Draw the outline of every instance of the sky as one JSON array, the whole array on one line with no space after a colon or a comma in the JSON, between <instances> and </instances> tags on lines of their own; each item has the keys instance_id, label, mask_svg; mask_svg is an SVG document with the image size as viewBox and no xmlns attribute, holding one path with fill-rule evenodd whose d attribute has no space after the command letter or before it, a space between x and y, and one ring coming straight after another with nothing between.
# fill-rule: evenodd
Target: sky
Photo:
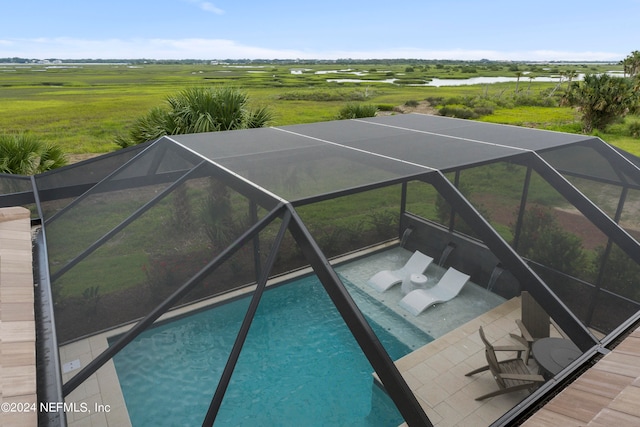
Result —
<instances>
[{"instance_id":1,"label":"sky","mask_svg":"<svg viewBox=\"0 0 640 427\"><path fill-rule=\"evenodd\" d=\"M640 0L581 1L543 0L532 1L428 0L383 1L337 0L302 1L266 0L63 0L0 0L0 58L13 57L40 59L277 59L388 59L404 58L421 59L544 61L620 61L633 51L640 50Z\"/></svg>"}]
</instances>

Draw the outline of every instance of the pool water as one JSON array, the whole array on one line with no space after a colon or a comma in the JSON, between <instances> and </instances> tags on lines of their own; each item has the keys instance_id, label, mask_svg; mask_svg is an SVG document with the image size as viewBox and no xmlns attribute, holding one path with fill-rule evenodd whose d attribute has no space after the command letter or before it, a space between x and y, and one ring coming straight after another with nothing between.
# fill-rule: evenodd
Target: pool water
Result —
<instances>
[{"instance_id":1,"label":"pool water","mask_svg":"<svg viewBox=\"0 0 640 427\"><path fill-rule=\"evenodd\" d=\"M222 426L396 426L404 421L389 397L372 383L372 368L316 277L310 276L299 280L267 290L263 296L215 423ZM113 358L131 421L133 426L194 426L201 425L249 304L249 298L243 298L157 326L144 332ZM418 330L384 307L362 299L362 294L355 299L389 354L394 360L412 351L412 346L429 342L432 338ZM400 340L388 331L404 328ZM374 320L377 314L382 316L380 324Z\"/></svg>"}]
</instances>

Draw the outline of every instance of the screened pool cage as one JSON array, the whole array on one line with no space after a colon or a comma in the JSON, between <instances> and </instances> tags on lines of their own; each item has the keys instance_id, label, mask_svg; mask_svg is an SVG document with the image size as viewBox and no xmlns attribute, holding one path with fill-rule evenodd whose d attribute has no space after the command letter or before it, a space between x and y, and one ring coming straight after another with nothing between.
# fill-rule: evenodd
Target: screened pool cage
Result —
<instances>
[{"instance_id":1,"label":"screened pool cage","mask_svg":"<svg viewBox=\"0 0 640 427\"><path fill-rule=\"evenodd\" d=\"M640 174L638 158L614 148L598 138L425 115L411 114L280 127L163 137L156 141L119 151L33 177L0 175L0 206L29 206L37 233L35 239L38 292L39 389L44 401L62 401L140 334L172 310L242 291L251 297L221 376L213 387L208 411L200 415L205 424L212 425L220 408L267 285L291 271L309 271L316 276L404 420L410 425L432 425L334 268L334 260L396 246L425 253L442 265L466 272L474 283L508 300L527 289L584 353L599 348L635 316L640 307ZM57 347L127 325L128 329L63 384ZM65 414L47 414L43 424L64 425Z\"/></svg>"}]
</instances>

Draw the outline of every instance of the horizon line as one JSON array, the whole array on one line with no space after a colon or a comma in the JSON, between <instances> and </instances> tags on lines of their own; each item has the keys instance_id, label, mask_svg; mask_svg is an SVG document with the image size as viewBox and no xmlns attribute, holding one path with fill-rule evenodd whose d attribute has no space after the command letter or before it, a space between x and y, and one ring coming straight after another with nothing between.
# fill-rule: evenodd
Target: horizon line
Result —
<instances>
[{"instance_id":1,"label":"horizon line","mask_svg":"<svg viewBox=\"0 0 640 427\"><path fill-rule=\"evenodd\" d=\"M29 61L99 61L135 62L150 61L192 61L225 62L233 61L244 62L276 61L299 62L308 62L321 61L328 62L351 61L357 62L376 61L440 61L463 62L512 62L547 63L619 63L623 60L604 60L586 59L582 60L568 59L551 59L547 60L535 59L491 59L487 58L475 59L435 58L418 58L404 57L386 58L382 57L362 58L352 58L348 57L340 58L324 58L320 57L316 58L253 58L148 58L144 57L134 58L101 57L95 58L88 57L80 58L40 57L32 57L9 56L0 58L0 60L9 59L13 59ZM20 63L20 62L11 61L2 63L9 64Z\"/></svg>"}]
</instances>

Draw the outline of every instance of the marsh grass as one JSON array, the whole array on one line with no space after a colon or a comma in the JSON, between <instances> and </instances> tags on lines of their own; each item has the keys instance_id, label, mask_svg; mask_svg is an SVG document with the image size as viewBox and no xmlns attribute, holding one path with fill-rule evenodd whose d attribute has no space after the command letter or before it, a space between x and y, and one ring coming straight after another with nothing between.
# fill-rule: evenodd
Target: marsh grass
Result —
<instances>
[{"instance_id":1,"label":"marsh grass","mask_svg":"<svg viewBox=\"0 0 640 427\"><path fill-rule=\"evenodd\" d=\"M574 132L575 111L567 107L537 107L519 106L515 99L515 83L449 87L433 87L383 83L379 81L394 78L407 82L427 81L434 78L464 78L478 76L515 76L515 71L528 72L535 76L556 75L568 67L583 72L601 72L617 68L609 64L553 66L545 68L532 64L482 63L458 63L451 61L381 61L377 62L346 63L290 64L276 62L261 64L212 64L203 63L107 65L87 64L71 68L50 68L40 65L24 65L4 66L0 91L0 131L31 133L47 142L58 144L66 153L102 153L117 150L116 135L126 131L133 122L154 107L162 104L166 97L190 86L213 85L231 85L247 91L252 107L268 105L274 112L273 125L277 126L333 120L345 103L355 101L381 105L399 106L410 100L424 100L428 98L477 97L511 102L508 107L493 108L493 114L482 116L481 121L538 127ZM601 137L632 152L640 154L637 141L627 130L622 131L614 127ZM556 83L532 83L525 77L520 80L518 96L543 97L556 87ZM327 79L360 78L373 81L369 83L329 83ZM303 70L294 75L293 69Z\"/></svg>"},{"instance_id":2,"label":"marsh grass","mask_svg":"<svg viewBox=\"0 0 640 427\"><path fill-rule=\"evenodd\" d=\"M407 72L407 64L327 64L302 66L311 70L292 75L290 65L238 68L205 64L143 65L139 68L96 66L54 71L35 66L5 73L0 88L0 132L24 132L57 144L67 153L102 153L118 149L114 139L153 107L163 104L166 97L188 87L207 85L240 87L248 93L251 107L268 105L274 112L274 125L279 126L333 120L347 103L357 101L392 110L393 106L418 103L427 99L476 99L483 108L491 108L492 114L483 115L482 121L579 133L581 129L577 112L572 108L521 105L523 96L543 98L556 84L520 82L519 100L513 84L448 87L434 87L372 83L328 83L326 78L353 78L355 72L366 72L368 80L384 80L394 76L406 82L442 78L461 78L479 75L504 76L512 72L507 66L477 66L474 70L454 64L411 65L413 71ZM207 252L208 243L176 228L172 204L167 200L126 230L63 276L56 285L63 297L80 298L99 281L99 294L105 299L110 295L145 283L149 278L142 266L152 265L154 252L169 252L179 240L195 254ZM396 233L401 192L398 185L295 208L322 246L351 249L350 243L369 233ZM491 223L506 240L513 238L509 220L500 220L492 212L518 205L522 190L522 178L516 179L508 165L488 165L463 171L462 179L473 190L470 199L479 210L492 197L501 201L488 215ZM57 240L62 245L53 261L62 264L122 220L122 215L110 214L108 205L95 205L103 211L101 226L84 223L94 217L87 214L70 221L76 229L73 237L66 234L67 227L59 227ZM406 210L439 222L436 189L422 182L410 182ZM630 125L640 122L640 117L635 116L597 136L633 153L640 154L639 139L630 136ZM534 173L531 181L530 202L563 207L568 203L540 177ZM295 177L305 178L297 184L316 191L312 167L307 167ZM202 199L201 188L197 186L189 195L194 200ZM135 206L119 205L117 214L135 211ZM246 207L246 201L232 199L232 204ZM165 230L177 234L152 233L148 230ZM338 179L341 168L328 172ZM55 238L55 228L46 230ZM339 69L337 73L317 74Z\"/></svg>"},{"instance_id":3,"label":"marsh grass","mask_svg":"<svg viewBox=\"0 0 640 427\"><path fill-rule=\"evenodd\" d=\"M520 106L512 108L502 108L494 109L493 114L484 116L478 120L493 123L546 128L557 127L574 123L579 119L579 113L573 109L562 107L547 107Z\"/></svg>"}]
</instances>

